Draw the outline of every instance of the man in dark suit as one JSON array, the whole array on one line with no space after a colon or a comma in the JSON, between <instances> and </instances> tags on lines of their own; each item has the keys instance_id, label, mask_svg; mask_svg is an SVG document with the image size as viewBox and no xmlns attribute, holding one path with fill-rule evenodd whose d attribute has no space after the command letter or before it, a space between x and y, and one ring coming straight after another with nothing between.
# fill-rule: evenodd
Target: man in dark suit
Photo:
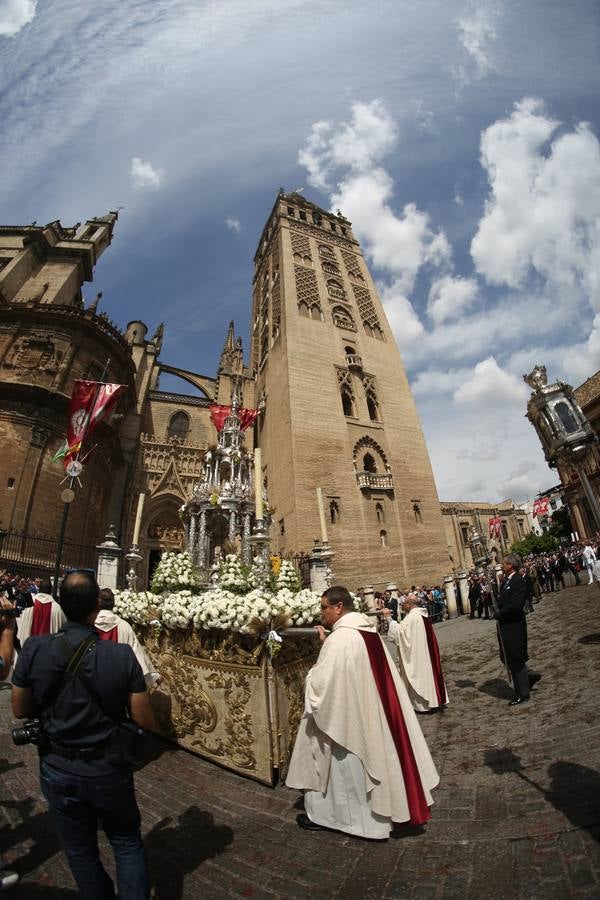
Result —
<instances>
[{"instance_id":1,"label":"man in dark suit","mask_svg":"<svg viewBox=\"0 0 600 900\"><path fill-rule=\"evenodd\" d=\"M542 677L538 673L530 672L527 667L528 654L527 641L527 627L525 609L528 597L528 585L519 573L521 558L515 554L507 554L502 563L504 578L499 595L496 615L501 659L510 670L515 694L509 705L515 706L529 700L530 688Z\"/></svg>"}]
</instances>

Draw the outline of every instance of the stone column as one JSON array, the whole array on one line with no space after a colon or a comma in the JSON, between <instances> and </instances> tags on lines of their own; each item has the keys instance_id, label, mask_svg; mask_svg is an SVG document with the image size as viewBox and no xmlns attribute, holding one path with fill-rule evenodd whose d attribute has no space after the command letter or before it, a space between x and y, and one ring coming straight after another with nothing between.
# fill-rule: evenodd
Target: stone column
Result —
<instances>
[{"instance_id":1,"label":"stone column","mask_svg":"<svg viewBox=\"0 0 600 900\"><path fill-rule=\"evenodd\" d=\"M369 610L374 611L376 610L376 607L373 587L369 585L364 587L364 599L366 602Z\"/></svg>"},{"instance_id":2,"label":"stone column","mask_svg":"<svg viewBox=\"0 0 600 900\"><path fill-rule=\"evenodd\" d=\"M116 541L115 526L110 525L103 542L97 546L98 554L97 581L100 588L109 588L113 590L117 589L118 585L119 563L119 558L122 552Z\"/></svg>"},{"instance_id":3,"label":"stone column","mask_svg":"<svg viewBox=\"0 0 600 900\"><path fill-rule=\"evenodd\" d=\"M236 514L235 509L231 509L229 515L229 521L228 536L231 541L235 538L236 530Z\"/></svg>"},{"instance_id":4,"label":"stone column","mask_svg":"<svg viewBox=\"0 0 600 900\"><path fill-rule=\"evenodd\" d=\"M334 555L328 546L315 545L309 561L311 590L320 595L330 586L329 581L330 573L329 564Z\"/></svg>"},{"instance_id":5,"label":"stone column","mask_svg":"<svg viewBox=\"0 0 600 900\"><path fill-rule=\"evenodd\" d=\"M463 571L458 573L458 579L459 589L463 614L467 614L468 610L470 613L469 601L468 597L469 591L469 586L466 572Z\"/></svg>"},{"instance_id":6,"label":"stone column","mask_svg":"<svg viewBox=\"0 0 600 900\"><path fill-rule=\"evenodd\" d=\"M449 618L454 618L458 615L453 575L447 575L444 579L444 585L446 597L446 604Z\"/></svg>"}]
</instances>

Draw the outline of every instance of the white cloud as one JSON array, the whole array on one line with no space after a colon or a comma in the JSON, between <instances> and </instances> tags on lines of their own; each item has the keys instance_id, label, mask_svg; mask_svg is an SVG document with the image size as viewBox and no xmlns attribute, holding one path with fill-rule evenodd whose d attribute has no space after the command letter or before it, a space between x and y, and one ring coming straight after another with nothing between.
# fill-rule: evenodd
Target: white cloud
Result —
<instances>
[{"instance_id":1,"label":"white cloud","mask_svg":"<svg viewBox=\"0 0 600 900\"><path fill-rule=\"evenodd\" d=\"M396 144L399 130L382 101L374 100L369 103L352 103L350 121L336 125L323 121L315 123L305 144L298 157L300 164L307 168L309 184L330 189L331 207L341 209L353 222L354 231L374 265L391 276L394 292L402 296L401 305L405 306L406 294L412 291L417 273L424 264L447 266L451 257L451 250L444 232L432 229L428 214L418 210L414 203L407 203L399 216L391 208L394 181L380 163ZM331 182L337 179L336 187L331 188Z\"/></svg>"},{"instance_id":2,"label":"white cloud","mask_svg":"<svg viewBox=\"0 0 600 900\"><path fill-rule=\"evenodd\" d=\"M460 80L464 82L471 80L472 73L477 77L483 77L495 68L492 59L492 47L496 40L497 34L496 26L501 11L501 7L497 0L477 0L477 5L471 2L469 11L458 20L456 25L460 42L470 58L471 66L468 70L464 65L458 68L457 73Z\"/></svg>"},{"instance_id":3,"label":"white cloud","mask_svg":"<svg viewBox=\"0 0 600 900\"><path fill-rule=\"evenodd\" d=\"M429 294L428 307L428 312L436 326L450 319L457 319L468 309L473 306L478 294L477 282L473 279L446 275L432 282Z\"/></svg>"},{"instance_id":4,"label":"white cloud","mask_svg":"<svg viewBox=\"0 0 600 900\"><path fill-rule=\"evenodd\" d=\"M412 346L424 336L425 330L409 299L403 293L401 287L394 283L388 286L382 285L379 291L388 321L401 350L409 351Z\"/></svg>"},{"instance_id":5,"label":"white cloud","mask_svg":"<svg viewBox=\"0 0 600 900\"><path fill-rule=\"evenodd\" d=\"M500 367L492 355L476 364L471 378L464 382L454 393L454 400L459 405L468 405L472 410L483 411L491 411L495 415L497 411L507 406L522 407L527 398L528 393L524 383L515 376L507 372Z\"/></svg>"},{"instance_id":6,"label":"white cloud","mask_svg":"<svg viewBox=\"0 0 600 900\"><path fill-rule=\"evenodd\" d=\"M322 189L327 188L334 173L341 168L349 168L353 171L361 172L368 171L392 149L397 139L397 126L381 100L376 99L368 103L356 102L352 104L352 112L351 121L337 126L329 121L320 121L313 124L308 138L298 157L298 162L308 170L308 183Z\"/></svg>"},{"instance_id":7,"label":"white cloud","mask_svg":"<svg viewBox=\"0 0 600 900\"><path fill-rule=\"evenodd\" d=\"M154 189L159 187L163 178L163 170L155 168L150 162L134 157L132 159L130 173L133 189Z\"/></svg>"},{"instance_id":8,"label":"white cloud","mask_svg":"<svg viewBox=\"0 0 600 900\"><path fill-rule=\"evenodd\" d=\"M233 231L238 234L241 232L241 224L239 220L231 218L226 218L226 224L227 228Z\"/></svg>"},{"instance_id":9,"label":"white cloud","mask_svg":"<svg viewBox=\"0 0 600 900\"><path fill-rule=\"evenodd\" d=\"M36 13L37 0L0 0L0 36L13 37L26 25L32 21Z\"/></svg>"},{"instance_id":10,"label":"white cloud","mask_svg":"<svg viewBox=\"0 0 600 900\"><path fill-rule=\"evenodd\" d=\"M471 245L471 251L477 270L491 283L522 289L533 274L551 288L563 292L581 291L587 295L596 311L600 313L600 144L588 125L581 124L572 132L562 134L549 143L560 123L546 115L542 101L526 98L516 105L511 115L494 123L483 132L481 142L481 162L488 175L491 188L485 211Z\"/></svg>"}]
</instances>

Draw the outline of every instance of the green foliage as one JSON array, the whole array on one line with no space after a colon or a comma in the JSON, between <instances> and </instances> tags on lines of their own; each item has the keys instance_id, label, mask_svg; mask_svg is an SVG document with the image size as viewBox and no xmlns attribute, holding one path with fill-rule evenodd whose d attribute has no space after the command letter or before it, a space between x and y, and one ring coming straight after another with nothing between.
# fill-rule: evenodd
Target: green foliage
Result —
<instances>
[{"instance_id":1,"label":"green foliage","mask_svg":"<svg viewBox=\"0 0 600 900\"><path fill-rule=\"evenodd\" d=\"M511 547L511 552L516 553L522 557L532 554L536 554L555 550L558 544L556 537L551 534L536 535L531 533L522 540L514 543Z\"/></svg>"},{"instance_id":2,"label":"green foliage","mask_svg":"<svg viewBox=\"0 0 600 900\"><path fill-rule=\"evenodd\" d=\"M560 541L562 538L570 539L572 528L568 511L566 507L562 507L555 511L552 516L552 523L549 530L550 534Z\"/></svg>"}]
</instances>

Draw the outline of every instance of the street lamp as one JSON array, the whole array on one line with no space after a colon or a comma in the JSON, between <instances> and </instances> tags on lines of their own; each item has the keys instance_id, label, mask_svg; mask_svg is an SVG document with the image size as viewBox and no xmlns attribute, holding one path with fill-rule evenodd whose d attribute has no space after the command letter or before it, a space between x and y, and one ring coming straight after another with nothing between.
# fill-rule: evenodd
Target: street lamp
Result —
<instances>
[{"instance_id":1,"label":"street lamp","mask_svg":"<svg viewBox=\"0 0 600 900\"><path fill-rule=\"evenodd\" d=\"M572 386L560 380L548 386L546 367L537 365L529 374L523 376L525 382L533 389L527 405L527 417L534 426L541 442L546 460L552 469L560 465L570 468L577 474L586 496L595 524L596 530L600 530L600 505L590 483L586 469L594 460L593 448L598 444L598 438L577 402Z\"/></svg>"}]
</instances>

